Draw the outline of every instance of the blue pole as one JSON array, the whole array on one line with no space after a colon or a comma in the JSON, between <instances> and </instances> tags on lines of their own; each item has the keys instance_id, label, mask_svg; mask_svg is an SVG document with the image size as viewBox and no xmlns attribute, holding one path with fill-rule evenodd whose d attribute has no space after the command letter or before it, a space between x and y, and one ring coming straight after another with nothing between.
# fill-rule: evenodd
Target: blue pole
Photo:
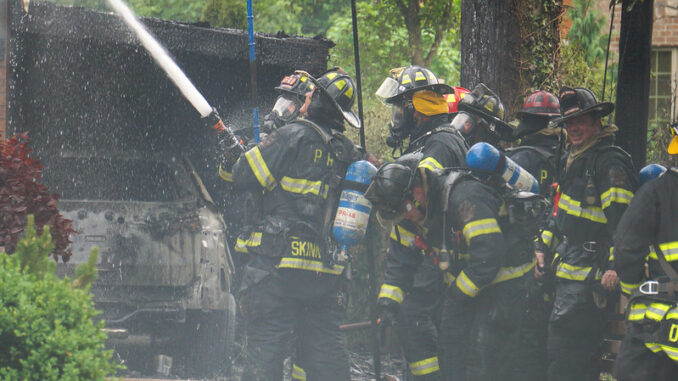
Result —
<instances>
[{"instance_id":1,"label":"blue pole","mask_svg":"<svg viewBox=\"0 0 678 381\"><path fill-rule=\"evenodd\" d=\"M260 139L259 134L259 122L257 94L256 62L254 33L253 20L254 19L253 14L252 0L247 0L248 36L249 34L249 59L250 75L251 99L253 110L253 134L254 142L258 143Z\"/></svg>"}]
</instances>

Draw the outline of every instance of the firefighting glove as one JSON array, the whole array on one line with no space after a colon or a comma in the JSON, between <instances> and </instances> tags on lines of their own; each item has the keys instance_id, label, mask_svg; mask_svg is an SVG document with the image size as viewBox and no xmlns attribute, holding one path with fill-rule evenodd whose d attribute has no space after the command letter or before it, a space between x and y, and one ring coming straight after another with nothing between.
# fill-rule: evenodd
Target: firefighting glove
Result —
<instances>
[{"instance_id":1,"label":"firefighting glove","mask_svg":"<svg viewBox=\"0 0 678 381\"><path fill-rule=\"evenodd\" d=\"M385 298L380 298L377 303L377 315L381 326L384 327L392 326L396 321L400 306L397 302L391 299Z\"/></svg>"},{"instance_id":2,"label":"firefighting glove","mask_svg":"<svg viewBox=\"0 0 678 381\"><path fill-rule=\"evenodd\" d=\"M218 134L219 144L221 152L221 164L224 169L230 170L243 152L245 152L245 145L239 138L232 135L224 134Z\"/></svg>"}]
</instances>

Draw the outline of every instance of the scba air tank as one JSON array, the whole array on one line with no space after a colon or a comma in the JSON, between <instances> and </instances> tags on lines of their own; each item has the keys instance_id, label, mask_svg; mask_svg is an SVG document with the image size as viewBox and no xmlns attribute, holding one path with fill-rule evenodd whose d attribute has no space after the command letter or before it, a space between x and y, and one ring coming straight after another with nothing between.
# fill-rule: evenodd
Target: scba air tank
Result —
<instances>
[{"instance_id":1,"label":"scba air tank","mask_svg":"<svg viewBox=\"0 0 678 381\"><path fill-rule=\"evenodd\" d=\"M335 240L339 243L340 247L333 255L334 262L339 263L345 263L349 260L347 251L349 247L358 244L365 234L368 223L372 205L364 196L365 191L370 183L372 178L377 173L377 168L367 161L363 160L352 163L349 167L345 178L343 182L343 190L340 197L333 226L333 233Z\"/></svg>"},{"instance_id":2,"label":"scba air tank","mask_svg":"<svg viewBox=\"0 0 678 381\"><path fill-rule=\"evenodd\" d=\"M657 164L649 164L641 169L639 173L639 180L641 185L649 181L657 178L666 172L667 168L661 165Z\"/></svg>"},{"instance_id":3,"label":"scba air tank","mask_svg":"<svg viewBox=\"0 0 678 381\"><path fill-rule=\"evenodd\" d=\"M466 156L466 164L471 169L483 172L489 172L497 174L503 178L507 183L511 187L518 190L531 192L537 194L539 193L539 184L535 177L528 172L493 146L487 143L477 143L471 147Z\"/></svg>"}]
</instances>

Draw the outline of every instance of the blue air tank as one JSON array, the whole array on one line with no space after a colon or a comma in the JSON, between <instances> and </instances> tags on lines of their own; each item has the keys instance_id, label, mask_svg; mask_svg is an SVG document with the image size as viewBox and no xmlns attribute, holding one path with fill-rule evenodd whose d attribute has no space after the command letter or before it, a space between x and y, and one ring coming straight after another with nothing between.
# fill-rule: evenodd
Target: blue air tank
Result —
<instances>
[{"instance_id":1,"label":"blue air tank","mask_svg":"<svg viewBox=\"0 0 678 381\"><path fill-rule=\"evenodd\" d=\"M639 173L639 180L641 185L660 176L665 172L666 172L667 168L661 165L657 164L649 164L641 169Z\"/></svg>"},{"instance_id":2,"label":"blue air tank","mask_svg":"<svg viewBox=\"0 0 678 381\"><path fill-rule=\"evenodd\" d=\"M370 202L364 197L364 193L377 171L376 167L367 161L363 160L352 163L349 167L345 178L343 182L343 190L340 197L333 226L333 234L335 239L340 245L338 252L334 256L335 262L346 262L348 259L347 249L351 246L358 244L365 234L372 206Z\"/></svg>"},{"instance_id":3,"label":"blue air tank","mask_svg":"<svg viewBox=\"0 0 678 381\"><path fill-rule=\"evenodd\" d=\"M487 143L482 142L474 144L466 155L466 165L473 170L489 173L495 173L504 179L512 188L537 194L539 193L539 184L535 177L501 152L498 149Z\"/></svg>"}]
</instances>

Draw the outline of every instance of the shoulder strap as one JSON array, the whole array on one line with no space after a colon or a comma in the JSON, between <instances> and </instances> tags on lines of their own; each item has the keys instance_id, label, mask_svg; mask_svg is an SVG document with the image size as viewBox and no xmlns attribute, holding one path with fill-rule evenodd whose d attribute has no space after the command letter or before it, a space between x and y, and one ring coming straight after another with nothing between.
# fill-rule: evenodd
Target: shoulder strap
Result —
<instances>
[{"instance_id":1,"label":"shoulder strap","mask_svg":"<svg viewBox=\"0 0 678 381\"><path fill-rule=\"evenodd\" d=\"M555 152L553 152L543 147L533 146L519 146L517 147L513 147L506 150L507 153L515 153L523 151L534 151L540 155L546 160L550 162L555 156Z\"/></svg>"},{"instance_id":2,"label":"shoulder strap","mask_svg":"<svg viewBox=\"0 0 678 381\"><path fill-rule=\"evenodd\" d=\"M632 158L630 154L620 147L615 145L608 145L596 148L591 154L588 159L587 166L587 171L590 169L592 172L592 176L595 176L595 170L597 162L599 155L608 152L615 152L620 154L626 158L632 166L632 170L634 171ZM590 165L592 162L593 166Z\"/></svg>"},{"instance_id":3,"label":"shoulder strap","mask_svg":"<svg viewBox=\"0 0 678 381\"><path fill-rule=\"evenodd\" d=\"M325 144L328 144L333 138L333 136L328 132L323 129L315 123L307 119L296 119L295 122L312 128L321 138Z\"/></svg>"},{"instance_id":4,"label":"shoulder strap","mask_svg":"<svg viewBox=\"0 0 678 381\"><path fill-rule=\"evenodd\" d=\"M468 148L469 148L465 138L464 138L459 130L455 128L450 125L445 125L434 128L431 132L432 135L437 133L444 132L450 133L459 137L468 150Z\"/></svg>"},{"instance_id":5,"label":"shoulder strap","mask_svg":"<svg viewBox=\"0 0 678 381\"><path fill-rule=\"evenodd\" d=\"M447 226L446 215L449 210L449 198L451 193L454 188L460 181L464 179L472 176L468 170L453 170L447 175L443 184L443 224L443 247L446 242Z\"/></svg>"},{"instance_id":6,"label":"shoulder strap","mask_svg":"<svg viewBox=\"0 0 678 381\"><path fill-rule=\"evenodd\" d=\"M425 133L409 143L409 147L415 144L421 140L429 137L433 135L438 133L445 132L450 133L456 135L461 138L463 142L467 149L469 148L466 141L458 130L454 128L449 125L444 125L437 127L430 130Z\"/></svg>"}]
</instances>

